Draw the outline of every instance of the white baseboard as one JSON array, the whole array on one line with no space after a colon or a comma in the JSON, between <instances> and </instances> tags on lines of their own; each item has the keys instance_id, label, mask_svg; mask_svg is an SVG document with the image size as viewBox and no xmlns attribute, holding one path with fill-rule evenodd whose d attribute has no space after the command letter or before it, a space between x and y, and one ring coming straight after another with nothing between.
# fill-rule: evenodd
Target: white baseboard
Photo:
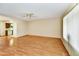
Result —
<instances>
[{"instance_id":1,"label":"white baseboard","mask_svg":"<svg viewBox=\"0 0 79 59\"><path fill-rule=\"evenodd\" d=\"M71 56L79 56L79 52L74 49L71 45L72 44L69 44L66 40L62 39L64 45L67 50Z\"/></svg>"},{"instance_id":2,"label":"white baseboard","mask_svg":"<svg viewBox=\"0 0 79 59\"><path fill-rule=\"evenodd\" d=\"M56 38L60 38L62 37L50 36L43 35L31 34L27 34L29 35L36 36L45 37Z\"/></svg>"}]
</instances>

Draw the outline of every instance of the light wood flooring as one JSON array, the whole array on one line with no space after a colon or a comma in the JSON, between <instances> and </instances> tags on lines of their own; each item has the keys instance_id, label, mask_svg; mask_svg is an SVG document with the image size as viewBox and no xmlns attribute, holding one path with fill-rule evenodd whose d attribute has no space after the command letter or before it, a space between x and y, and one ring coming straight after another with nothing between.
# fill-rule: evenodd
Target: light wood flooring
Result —
<instances>
[{"instance_id":1,"label":"light wood flooring","mask_svg":"<svg viewBox=\"0 0 79 59\"><path fill-rule=\"evenodd\" d=\"M69 55L62 42L61 39L53 38L45 37L35 36L27 35L29 36L25 36L17 38L3 37L0 38L0 40L4 40L3 43L4 41L4 46L3 44L1 45L0 46L1 46L0 49L0 56L68 56ZM10 45L12 39L13 41L12 45L11 43Z\"/></svg>"}]
</instances>

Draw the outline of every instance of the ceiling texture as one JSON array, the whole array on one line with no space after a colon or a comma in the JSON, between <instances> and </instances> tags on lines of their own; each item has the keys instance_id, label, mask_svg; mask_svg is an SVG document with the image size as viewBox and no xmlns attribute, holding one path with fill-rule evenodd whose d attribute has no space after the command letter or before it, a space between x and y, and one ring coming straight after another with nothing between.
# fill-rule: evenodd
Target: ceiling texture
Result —
<instances>
[{"instance_id":1,"label":"ceiling texture","mask_svg":"<svg viewBox=\"0 0 79 59\"><path fill-rule=\"evenodd\" d=\"M28 21L32 20L41 19L55 18L62 17L63 15L70 7L74 5L75 4L69 3L0 3L0 15L9 17L13 18L20 19Z\"/></svg>"}]
</instances>

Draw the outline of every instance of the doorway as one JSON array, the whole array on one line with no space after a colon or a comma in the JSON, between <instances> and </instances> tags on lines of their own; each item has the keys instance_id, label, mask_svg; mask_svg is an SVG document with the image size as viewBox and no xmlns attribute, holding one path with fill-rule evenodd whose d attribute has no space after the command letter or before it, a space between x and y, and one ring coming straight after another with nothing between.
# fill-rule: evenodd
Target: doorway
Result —
<instances>
[{"instance_id":1,"label":"doorway","mask_svg":"<svg viewBox=\"0 0 79 59\"><path fill-rule=\"evenodd\" d=\"M5 23L5 28L6 28L5 32L5 36L13 35L13 27L12 23Z\"/></svg>"}]
</instances>

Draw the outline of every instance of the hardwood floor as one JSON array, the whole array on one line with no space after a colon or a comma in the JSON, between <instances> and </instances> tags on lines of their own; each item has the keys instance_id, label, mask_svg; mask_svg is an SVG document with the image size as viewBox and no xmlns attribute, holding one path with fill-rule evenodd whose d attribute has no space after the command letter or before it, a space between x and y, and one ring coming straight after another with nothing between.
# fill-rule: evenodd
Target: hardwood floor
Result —
<instances>
[{"instance_id":1,"label":"hardwood floor","mask_svg":"<svg viewBox=\"0 0 79 59\"><path fill-rule=\"evenodd\" d=\"M17 38L4 37L0 38L1 39L6 40L2 42L9 42L7 43L3 43L5 44L1 47L0 48L0 55L3 56L68 56L69 55L67 51L63 45L62 41L60 40L62 39L52 38L46 37L32 36L25 36ZM14 43L12 44L11 42L12 42ZM10 43L11 43L11 44L7 44ZM14 40L12 41L10 40Z\"/></svg>"}]
</instances>

